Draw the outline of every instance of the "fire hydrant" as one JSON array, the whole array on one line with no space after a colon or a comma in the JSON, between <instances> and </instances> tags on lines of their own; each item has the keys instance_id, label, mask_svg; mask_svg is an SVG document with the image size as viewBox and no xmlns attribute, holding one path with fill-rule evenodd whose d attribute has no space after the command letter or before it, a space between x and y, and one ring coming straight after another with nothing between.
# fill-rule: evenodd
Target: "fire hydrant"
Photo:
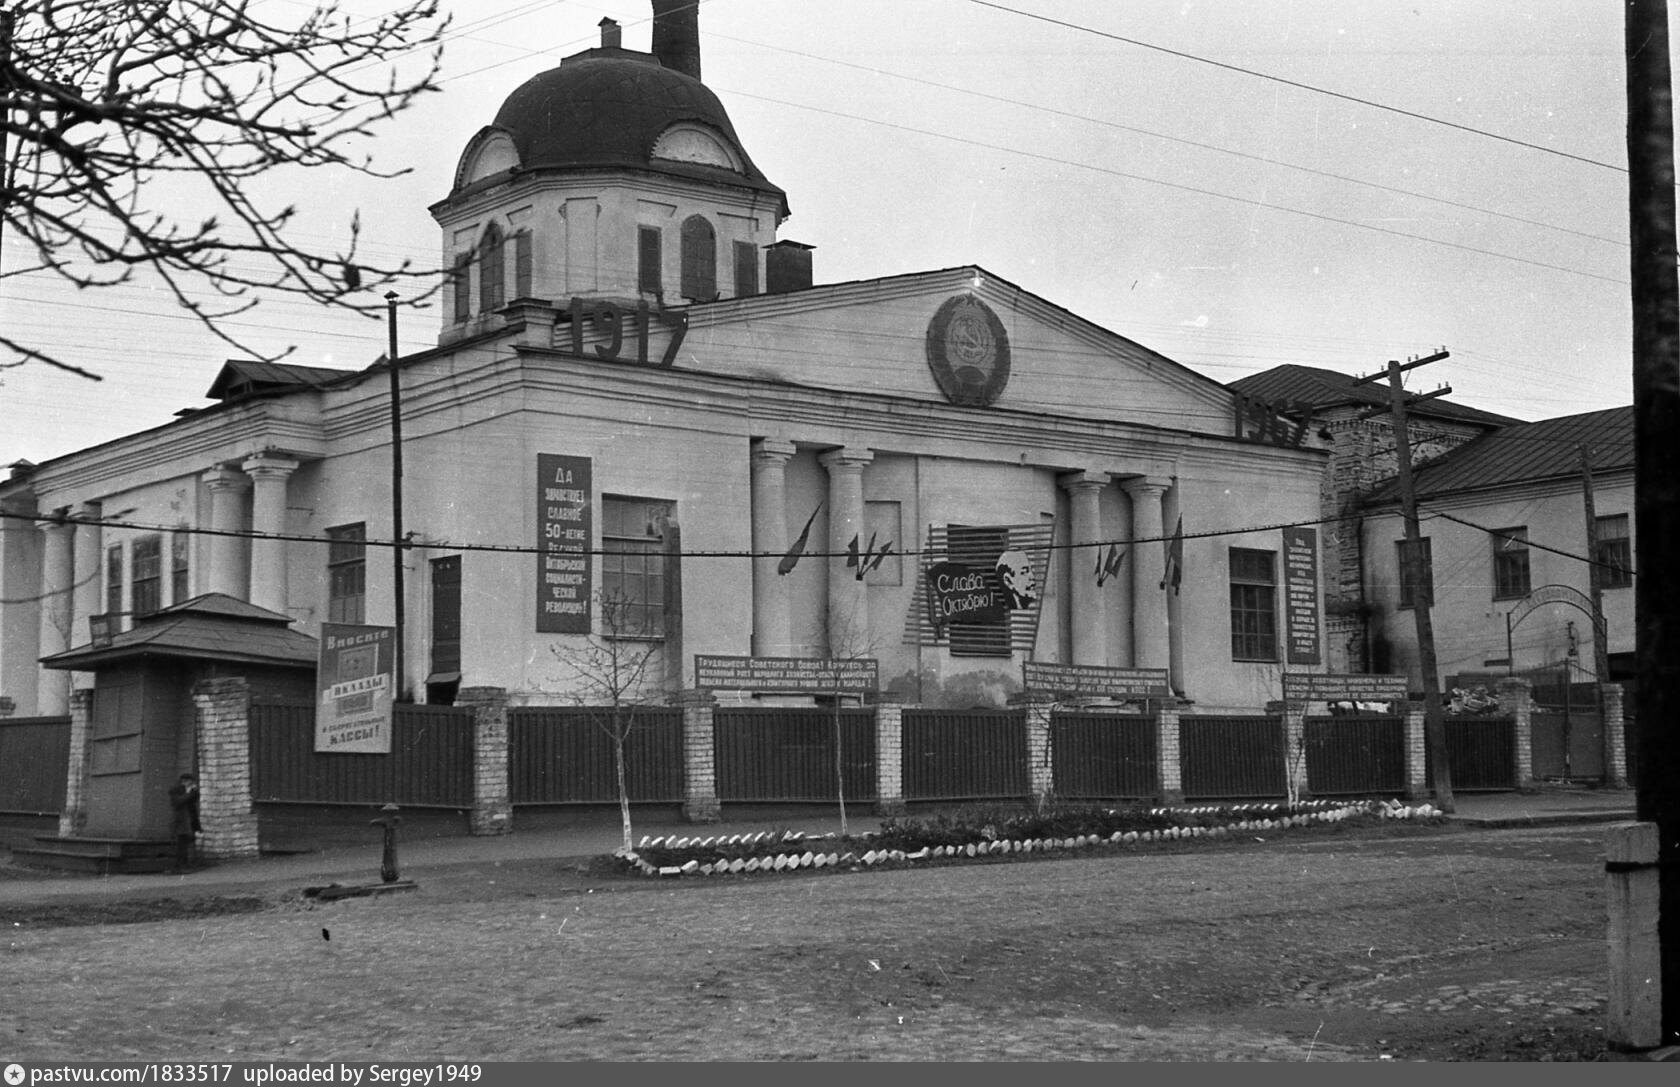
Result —
<instances>
[{"instance_id":1,"label":"fire hydrant","mask_svg":"<svg viewBox=\"0 0 1680 1087\"><path fill-rule=\"evenodd\" d=\"M401 822L398 805L391 803L383 806L381 816L370 822L383 827L383 848L381 868L381 880L386 883L394 883L399 881L399 874L396 845L396 831Z\"/></svg>"}]
</instances>

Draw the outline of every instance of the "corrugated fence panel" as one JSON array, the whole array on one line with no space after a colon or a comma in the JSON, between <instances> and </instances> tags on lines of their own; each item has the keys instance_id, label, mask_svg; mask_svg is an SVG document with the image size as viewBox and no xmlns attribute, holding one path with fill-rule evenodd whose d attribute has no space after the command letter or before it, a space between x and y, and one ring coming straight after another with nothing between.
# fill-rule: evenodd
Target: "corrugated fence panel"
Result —
<instances>
[{"instance_id":1,"label":"corrugated fence panel","mask_svg":"<svg viewBox=\"0 0 1680 1087\"><path fill-rule=\"evenodd\" d=\"M1342 716L1308 717L1305 722L1305 750L1308 785L1313 795L1332 795L1401 794L1406 788L1404 719L1387 715L1350 715Z\"/></svg>"},{"instance_id":2,"label":"corrugated fence panel","mask_svg":"<svg viewBox=\"0 0 1680 1087\"><path fill-rule=\"evenodd\" d=\"M902 718L903 780L905 800L1023 799L1029 794L1025 711L959 711L905 709Z\"/></svg>"},{"instance_id":3,"label":"corrugated fence panel","mask_svg":"<svg viewBox=\"0 0 1680 1087\"><path fill-rule=\"evenodd\" d=\"M0 718L0 812L19 814L57 814L63 810L66 796L70 733L69 717Z\"/></svg>"},{"instance_id":4,"label":"corrugated fence panel","mask_svg":"<svg viewBox=\"0 0 1680 1087\"><path fill-rule=\"evenodd\" d=\"M713 712L718 801L833 801L838 799L835 778L834 720L833 709L793 707L720 707ZM846 799L871 800L877 798L874 714L869 708L840 711Z\"/></svg>"},{"instance_id":5,"label":"corrugated fence panel","mask_svg":"<svg viewBox=\"0 0 1680 1087\"><path fill-rule=\"evenodd\" d=\"M1186 797L1218 798L1280 797L1287 794L1284 747L1284 730L1282 718L1186 715L1180 717L1181 786Z\"/></svg>"},{"instance_id":6,"label":"corrugated fence panel","mask_svg":"<svg viewBox=\"0 0 1680 1087\"><path fill-rule=\"evenodd\" d=\"M513 804L616 803L618 801L611 710L593 707L522 707L509 711L510 744L509 782ZM683 800L682 711L678 708L638 708L624 731L626 790L631 802L675 802Z\"/></svg>"},{"instance_id":7,"label":"corrugated fence panel","mask_svg":"<svg viewBox=\"0 0 1680 1087\"><path fill-rule=\"evenodd\" d=\"M1515 789L1515 721L1508 717L1448 717L1445 726L1453 789L1469 791L1494 791ZM1433 754L1426 752L1426 771L1433 782Z\"/></svg>"},{"instance_id":8,"label":"corrugated fence panel","mask_svg":"<svg viewBox=\"0 0 1680 1087\"><path fill-rule=\"evenodd\" d=\"M314 750L314 709L313 705L254 702L251 707L251 759L253 800L260 802L383 804L461 808L471 807L473 785L472 710L452 707L398 705L394 710L391 754L317 754Z\"/></svg>"},{"instance_id":9,"label":"corrugated fence panel","mask_svg":"<svg viewBox=\"0 0 1680 1087\"><path fill-rule=\"evenodd\" d=\"M1058 797L1077 799L1130 799L1154 797L1159 792L1157 766L1157 725L1156 718L1122 714L1056 713L1051 718L1054 791Z\"/></svg>"}]
</instances>

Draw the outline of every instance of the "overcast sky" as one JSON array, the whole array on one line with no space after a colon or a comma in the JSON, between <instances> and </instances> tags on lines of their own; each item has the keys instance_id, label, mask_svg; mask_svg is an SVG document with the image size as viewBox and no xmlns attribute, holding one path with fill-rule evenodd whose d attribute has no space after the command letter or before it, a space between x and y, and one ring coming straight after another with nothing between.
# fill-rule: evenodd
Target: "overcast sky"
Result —
<instances>
[{"instance_id":1,"label":"overcast sky","mask_svg":"<svg viewBox=\"0 0 1680 1087\"><path fill-rule=\"evenodd\" d=\"M1631 403L1622 4L1609 0L1216 0L706 0L700 11L703 79L721 98L749 154L792 204L779 237L813 245L817 282L837 282L971 264L1223 382L1291 361L1360 375L1445 346L1452 358L1415 372L1414 387L1452 386L1452 400L1530 420ZM445 0L457 14L446 45L443 91L388 123L372 150L381 166L413 173L386 183L298 172L275 178L274 200L299 203L305 235L339 240L358 206L371 250L436 263L441 241L426 207L447 194L461 148L520 83L597 41L603 15L623 23L626 48L649 48L648 2ZM0 281L0 321L105 379L97 384L34 364L0 371L0 462L40 461L164 422L202 398L230 351L144 285L77 294L32 274ZM303 363L361 369L385 350L385 325L278 300L238 319L237 333ZM402 352L434 345L439 321L436 310L402 313ZM376 12L391 5L355 0L346 9ZM7 270L26 257L8 237Z\"/></svg>"}]
</instances>

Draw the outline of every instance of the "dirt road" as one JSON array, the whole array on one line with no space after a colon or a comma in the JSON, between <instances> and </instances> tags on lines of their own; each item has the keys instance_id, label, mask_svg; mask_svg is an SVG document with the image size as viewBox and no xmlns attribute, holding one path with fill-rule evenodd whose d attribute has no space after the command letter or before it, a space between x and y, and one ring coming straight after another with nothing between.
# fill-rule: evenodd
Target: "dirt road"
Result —
<instances>
[{"instance_id":1,"label":"dirt road","mask_svg":"<svg viewBox=\"0 0 1680 1087\"><path fill-rule=\"evenodd\" d=\"M8 1000L0 1008L0 1059L306 1060L783 1060L1319 1060L1592 1059L1601 1053L1605 968L1601 826L1546 829L1342 835L1327 831L1184 849L917 868L673 881L613 880L549 861L463 868L405 895L308 904L296 897L229 905L245 911L112 924L173 909L141 905L0 913Z\"/></svg>"}]
</instances>

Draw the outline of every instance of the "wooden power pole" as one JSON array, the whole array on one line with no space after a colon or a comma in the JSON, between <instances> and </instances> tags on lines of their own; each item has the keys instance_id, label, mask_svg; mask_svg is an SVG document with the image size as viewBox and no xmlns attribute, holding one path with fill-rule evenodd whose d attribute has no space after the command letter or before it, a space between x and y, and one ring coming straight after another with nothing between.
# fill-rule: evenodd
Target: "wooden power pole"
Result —
<instances>
[{"instance_id":1,"label":"wooden power pole","mask_svg":"<svg viewBox=\"0 0 1680 1087\"><path fill-rule=\"evenodd\" d=\"M1625 28L1634 415L1636 560L1635 593L1638 683L1635 698L1638 739L1636 808L1639 821L1657 824L1658 930L1662 1045L1680 1044L1680 727L1680 528L1680 283L1676 265L1676 211L1671 60L1666 4L1661 0L1625 0Z\"/></svg>"},{"instance_id":2,"label":"wooden power pole","mask_svg":"<svg viewBox=\"0 0 1680 1087\"><path fill-rule=\"evenodd\" d=\"M1407 409L1409 405L1451 393L1449 386L1409 399L1402 385L1402 372L1447 358L1450 354L1443 349L1435 354L1403 364L1390 360L1385 374L1376 374L1358 380L1354 384L1376 381L1386 376L1389 384L1389 408L1396 451L1396 464L1406 542L1402 556L1405 580L1413 587L1413 609L1425 708L1425 741L1432 765L1432 784L1437 806L1449 814L1455 810L1432 622L1433 586L1423 559L1412 475Z\"/></svg>"}]
</instances>

